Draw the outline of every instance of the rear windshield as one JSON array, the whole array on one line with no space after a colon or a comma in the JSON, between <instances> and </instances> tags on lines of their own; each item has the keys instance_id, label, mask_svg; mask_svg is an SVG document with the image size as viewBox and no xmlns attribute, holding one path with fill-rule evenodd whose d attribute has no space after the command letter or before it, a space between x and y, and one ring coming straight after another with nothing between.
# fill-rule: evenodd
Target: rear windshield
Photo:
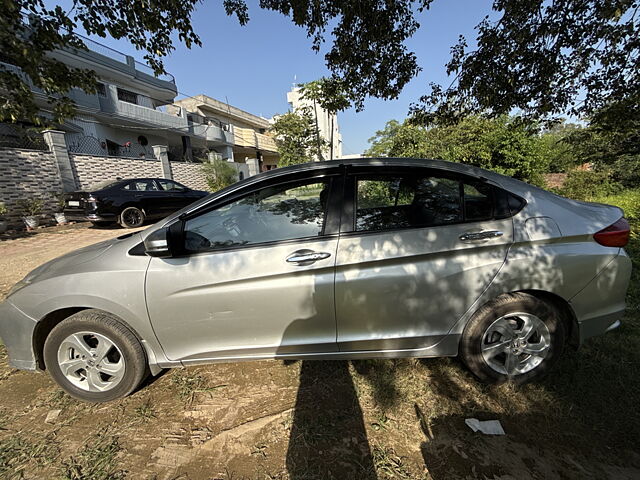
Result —
<instances>
[{"instance_id":1,"label":"rear windshield","mask_svg":"<svg viewBox=\"0 0 640 480\"><path fill-rule=\"evenodd\" d=\"M109 188L121 182L121 180L115 180L111 179L113 180L107 180L91 185L88 190L90 191L95 190L100 190L104 189Z\"/></svg>"}]
</instances>

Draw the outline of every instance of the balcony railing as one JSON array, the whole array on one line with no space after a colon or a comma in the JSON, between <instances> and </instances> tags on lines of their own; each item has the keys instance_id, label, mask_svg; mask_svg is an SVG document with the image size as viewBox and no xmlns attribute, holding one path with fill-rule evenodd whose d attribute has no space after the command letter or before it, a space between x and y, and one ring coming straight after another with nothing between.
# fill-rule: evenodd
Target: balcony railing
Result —
<instances>
[{"instance_id":1,"label":"balcony railing","mask_svg":"<svg viewBox=\"0 0 640 480\"><path fill-rule=\"evenodd\" d=\"M233 131L234 133L234 143L239 146L248 147L275 152L277 152L276 144L273 138L268 135L258 133L251 129L238 127L234 127Z\"/></svg>"},{"instance_id":2,"label":"balcony railing","mask_svg":"<svg viewBox=\"0 0 640 480\"><path fill-rule=\"evenodd\" d=\"M89 38L76 33L75 35L80 38L87 48L89 50L114 60L125 64L129 64L129 58L132 58L121 52L93 40ZM152 67L139 61L133 60L136 70L159 79L170 82L175 84L175 79L173 75L168 72L160 75L156 75Z\"/></svg>"}]
</instances>

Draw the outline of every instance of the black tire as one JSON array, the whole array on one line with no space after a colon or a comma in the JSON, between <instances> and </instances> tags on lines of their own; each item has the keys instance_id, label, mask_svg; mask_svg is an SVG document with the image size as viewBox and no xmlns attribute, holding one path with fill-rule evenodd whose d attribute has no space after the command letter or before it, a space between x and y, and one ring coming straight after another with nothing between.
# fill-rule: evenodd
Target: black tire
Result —
<instances>
[{"instance_id":1,"label":"black tire","mask_svg":"<svg viewBox=\"0 0 640 480\"><path fill-rule=\"evenodd\" d=\"M559 359L563 351L566 337L566 329L560 313L555 306L529 294L521 293L504 294L481 307L473 316L464 329L460 344L459 356L468 369L481 381L487 383L502 383L507 381L518 384L522 384L543 377ZM494 322L502 317L516 312L533 315L543 322L548 329L550 340L546 355L539 364L527 372L510 375L499 372L490 366L483 356L482 351L483 341L485 333Z\"/></svg>"},{"instance_id":2,"label":"black tire","mask_svg":"<svg viewBox=\"0 0 640 480\"><path fill-rule=\"evenodd\" d=\"M142 210L136 207L126 207L121 213L119 222L122 227L129 228L134 228L142 226L145 220L145 216Z\"/></svg>"},{"instance_id":3,"label":"black tire","mask_svg":"<svg viewBox=\"0 0 640 480\"><path fill-rule=\"evenodd\" d=\"M107 227L113 225L114 222L106 221L93 221L91 222L93 226L102 228L103 227Z\"/></svg>"},{"instance_id":4,"label":"black tire","mask_svg":"<svg viewBox=\"0 0 640 480\"><path fill-rule=\"evenodd\" d=\"M91 402L106 402L127 396L135 390L147 376L148 372L146 356L143 348L139 341L132 331L115 317L105 312L97 310L84 310L69 317L54 327L46 339L44 346L44 360L46 368L55 382L70 395L81 400ZM58 351L62 343L72 334L87 331L96 333L107 337L121 353L124 360L124 373L118 383L112 388L106 391L94 392L77 387L63 374L58 361Z\"/></svg>"}]
</instances>

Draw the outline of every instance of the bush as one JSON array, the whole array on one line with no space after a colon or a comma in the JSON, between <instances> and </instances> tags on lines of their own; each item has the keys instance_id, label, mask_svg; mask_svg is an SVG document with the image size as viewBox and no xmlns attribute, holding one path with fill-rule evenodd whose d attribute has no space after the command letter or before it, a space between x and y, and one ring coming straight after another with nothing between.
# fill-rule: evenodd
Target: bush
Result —
<instances>
[{"instance_id":1,"label":"bush","mask_svg":"<svg viewBox=\"0 0 640 480\"><path fill-rule=\"evenodd\" d=\"M217 159L210 162L205 162L202 167L209 189L212 193L218 191L236 182L237 180L237 171L224 160Z\"/></svg>"},{"instance_id":2,"label":"bush","mask_svg":"<svg viewBox=\"0 0 640 480\"><path fill-rule=\"evenodd\" d=\"M621 186L616 182L612 180L610 171L571 170L568 174L563 186L559 189L557 189L557 193L567 197L579 200L590 200L596 197L611 195L617 193L621 190Z\"/></svg>"},{"instance_id":3,"label":"bush","mask_svg":"<svg viewBox=\"0 0 640 480\"><path fill-rule=\"evenodd\" d=\"M24 213L25 216L36 216L41 214L43 210L44 206L44 202L42 199L33 197L35 198L23 199L18 201L18 204Z\"/></svg>"},{"instance_id":4,"label":"bush","mask_svg":"<svg viewBox=\"0 0 640 480\"><path fill-rule=\"evenodd\" d=\"M5 204L4 202L0 202L0 217L6 214L7 213L7 209Z\"/></svg>"},{"instance_id":5,"label":"bush","mask_svg":"<svg viewBox=\"0 0 640 480\"><path fill-rule=\"evenodd\" d=\"M615 194L598 196L591 199L594 201L618 206L624 210L626 218L633 221L640 221L640 189L636 189L634 190L625 190Z\"/></svg>"}]
</instances>

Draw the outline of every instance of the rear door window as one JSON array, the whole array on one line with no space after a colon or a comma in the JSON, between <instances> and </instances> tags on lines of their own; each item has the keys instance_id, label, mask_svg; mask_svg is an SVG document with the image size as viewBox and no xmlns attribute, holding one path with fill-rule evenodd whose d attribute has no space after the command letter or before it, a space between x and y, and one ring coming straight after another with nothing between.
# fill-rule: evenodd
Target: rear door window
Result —
<instances>
[{"instance_id":1,"label":"rear door window","mask_svg":"<svg viewBox=\"0 0 640 480\"><path fill-rule=\"evenodd\" d=\"M400 175L356 175L355 222L356 231L374 231L435 226L492 219L494 215L494 187L481 182L467 181L454 177L434 175L399 174Z\"/></svg>"},{"instance_id":2,"label":"rear door window","mask_svg":"<svg viewBox=\"0 0 640 480\"><path fill-rule=\"evenodd\" d=\"M130 182L123 187L124 190L135 191L158 191L158 187L153 180L137 180Z\"/></svg>"}]
</instances>

